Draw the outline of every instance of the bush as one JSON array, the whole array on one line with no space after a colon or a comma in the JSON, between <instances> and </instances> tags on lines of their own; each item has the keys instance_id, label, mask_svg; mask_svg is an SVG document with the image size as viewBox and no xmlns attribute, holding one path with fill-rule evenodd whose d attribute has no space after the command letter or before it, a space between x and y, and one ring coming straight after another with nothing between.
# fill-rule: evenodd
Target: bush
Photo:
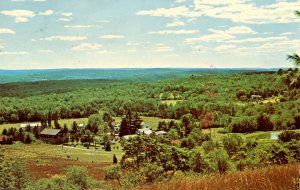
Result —
<instances>
[{"instance_id":1,"label":"bush","mask_svg":"<svg viewBox=\"0 0 300 190\"><path fill-rule=\"evenodd\" d=\"M292 131L283 131L283 132L279 134L278 139L281 142L288 142L292 140L293 139L297 140L296 141L300 140L300 133Z\"/></svg>"},{"instance_id":2,"label":"bush","mask_svg":"<svg viewBox=\"0 0 300 190\"><path fill-rule=\"evenodd\" d=\"M143 167L141 168L140 173L144 178L146 183L153 183L153 182L161 179L162 177L163 171L164 173L164 168L156 163L151 163L147 162L149 163L145 163Z\"/></svg>"},{"instance_id":3,"label":"bush","mask_svg":"<svg viewBox=\"0 0 300 190\"><path fill-rule=\"evenodd\" d=\"M257 129L260 131L269 131L273 130L274 125L273 124L270 119L269 116L265 115L267 114L261 114L263 115L259 115L257 119Z\"/></svg>"},{"instance_id":4,"label":"bush","mask_svg":"<svg viewBox=\"0 0 300 190\"><path fill-rule=\"evenodd\" d=\"M121 169L119 165L113 165L115 166L110 166L105 168L104 172L105 178L105 180L117 180L120 184L121 173Z\"/></svg>"},{"instance_id":5,"label":"bush","mask_svg":"<svg viewBox=\"0 0 300 190\"><path fill-rule=\"evenodd\" d=\"M225 173L226 172L231 169L232 165L232 163L231 163L228 155L226 151L223 149L217 148L219 149L215 149L209 154L210 160L210 164L212 169L219 172L221 174Z\"/></svg>"},{"instance_id":6,"label":"bush","mask_svg":"<svg viewBox=\"0 0 300 190\"><path fill-rule=\"evenodd\" d=\"M72 166L74 167L69 167L67 170L66 177L67 175L67 181L69 184L73 184L81 188L82 189L87 189L88 187L87 178L88 180L87 170L86 168L77 166Z\"/></svg>"},{"instance_id":7,"label":"bush","mask_svg":"<svg viewBox=\"0 0 300 190\"><path fill-rule=\"evenodd\" d=\"M224 148L230 156L236 154L239 150L241 146L243 143L243 139L238 135L231 135L229 136L224 136L222 139L222 143L223 141Z\"/></svg>"}]
</instances>

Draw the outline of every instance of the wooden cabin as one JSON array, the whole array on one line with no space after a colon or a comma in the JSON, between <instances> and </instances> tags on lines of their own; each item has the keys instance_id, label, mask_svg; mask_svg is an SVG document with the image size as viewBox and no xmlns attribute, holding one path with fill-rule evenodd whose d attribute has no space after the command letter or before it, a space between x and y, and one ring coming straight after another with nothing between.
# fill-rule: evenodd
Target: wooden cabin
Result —
<instances>
[{"instance_id":1,"label":"wooden cabin","mask_svg":"<svg viewBox=\"0 0 300 190\"><path fill-rule=\"evenodd\" d=\"M64 139L64 135L61 130L62 129L54 129L50 128L46 128L42 131L41 131L40 135L40 139L43 141L47 143L54 144L59 144L63 143L63 142L65 138Z\"/></svg>"}]
</instances>

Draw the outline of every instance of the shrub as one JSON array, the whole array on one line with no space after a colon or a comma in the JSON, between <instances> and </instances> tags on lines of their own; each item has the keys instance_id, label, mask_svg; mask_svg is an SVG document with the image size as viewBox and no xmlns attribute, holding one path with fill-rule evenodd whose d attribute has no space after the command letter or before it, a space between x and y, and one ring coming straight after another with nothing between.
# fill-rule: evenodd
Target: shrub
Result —
<instances>
[{"instance_id":1,"label":"shrub","mask_svg":"<svg viewBox=\"0 0 300 190\"><path fill-rule=\"evenodd\" d=\"M231 169L232 165L230 161L229 157L227 153L224 149L218 148L219 149L214 149L209 155L211 164L210 162L210 164L213 170L217 171L222 174L226 172Z\"/></svg>"},{"instance_id":2,"label":"shrub","mask_svg":"<svg viewBox=\"0 0 300 190\"><path fill-rule=\"evenodd\" d=\"M87 180L88 179L87 170L86 168L77 166L72 166L74 167L69 167L67 170L66 177L67 175L67 182L71 184L73 184L81 188L82 189L87 189L88 185Z\"/></svg>"},{"instance_id":3,"label":"shrub","mask_svg":"<svg viewBox=\"0 0 300 190\"><path fill-rule=\"evenodd\" d=\"M292 140L293 139L298 140L296 141L300 140L300 133L299 133L292 131L283 131L283 132L279 134L278 138L280 142L288 142Z\"/></svg>"}]
</instances>

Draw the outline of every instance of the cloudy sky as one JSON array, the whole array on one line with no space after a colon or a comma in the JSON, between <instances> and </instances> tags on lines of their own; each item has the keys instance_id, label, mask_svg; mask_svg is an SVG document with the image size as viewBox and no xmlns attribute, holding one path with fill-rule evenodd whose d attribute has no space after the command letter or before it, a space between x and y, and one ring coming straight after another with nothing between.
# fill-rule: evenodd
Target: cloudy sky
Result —
<instances>
[{"instance_id":1,"label":"cloudy sky","mask_svg":"<svg viewBox=\"0 0 300 190\"><path fill-rule=\"evenodd\" d=\"M300 53L300 19L295 16L294 11L300 8L300 0L259 0L255 1L245 0L110 0L0 0L0 69L29 69L52 68L101 68L142 67L194 67L203 68L213 66L217 68L240 67L285 67L292 66L286 60L286 54L296 52Z\"/></svg>"}]
</instances>

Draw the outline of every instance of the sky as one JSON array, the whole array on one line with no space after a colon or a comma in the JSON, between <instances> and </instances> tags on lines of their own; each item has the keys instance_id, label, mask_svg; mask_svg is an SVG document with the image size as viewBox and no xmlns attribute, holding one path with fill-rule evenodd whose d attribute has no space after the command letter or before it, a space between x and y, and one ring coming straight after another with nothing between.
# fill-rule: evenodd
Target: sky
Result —
<instances>
[{"instance_id":1,"label":"sky","mask_svg":"<svg viewBox=\"0 0 300 190\"><path fill-rule=\"evenodd\" d=\"M286 60L287 53L300 53L300 18L294 14L295 10L300 10L300 0L259 0L255 1L243 0L115 0L0 0L0 69L41 69L64 68L204 68L214 67L219 68L266 68L289 67L293 65Z\"/></svg>"}]
</instances>

